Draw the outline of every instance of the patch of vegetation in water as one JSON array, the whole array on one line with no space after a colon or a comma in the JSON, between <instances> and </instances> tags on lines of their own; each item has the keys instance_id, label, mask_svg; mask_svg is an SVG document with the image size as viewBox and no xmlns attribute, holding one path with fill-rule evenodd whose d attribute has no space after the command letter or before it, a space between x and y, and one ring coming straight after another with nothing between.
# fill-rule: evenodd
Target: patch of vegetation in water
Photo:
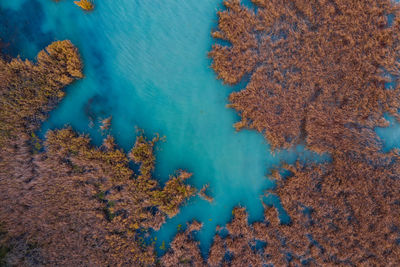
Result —
<instances>
[{"instance_id":1,"label":"patch of vegetation in water","mask_svg":"<svg viewBox=\"0 0 400 267\"><path fill-rule=\"evenodd\" d=\"M219 29L212 33L213 37L230 42L230 47L216 43L209 54L213 61L212 67L226 84L234 85L239 83L243 77L250 76L250 80L243 90L230 94L230 107L236 109L241 116L241 121L235 124L236 129L249 128L262 132L274 149L290 148L298 144L305 144L306 148L317 153L328 153L331 157L331 162L320 164L299 162L293 165L283 164L282 169L289 171L291 177L284 177L279 169L274 172L272 177L278 186L272 191L278 195L291 220L289 225L280 224L268 205L265 210L265 217L268 227L262 229L263 239L267 244L257 264L285 265L312 262L318 265L331 264L375 264L400 265L398 254L400 249L395 240L400 234L399 216L400 212L399 200L400 182L400 160L398 150L382 153L382 144L375 132L376 127L388 127L383 115L387 113L400 120L398 112L400 106L399 85L395 83L400 73L399 64L400 6L392 1L375 1L371 0L355 1L289 1L257 0L251 1L258 7L256 11L241 4L239 0L226 0L225 4L226 10L219 12ZM232 255L229 264L245 265L253 264L250 250L235 246L247 246L243 240L237 239L230 233L235 245L229 244L226 237L227 251ZM215 267L225 261L221 256L210 264ZM310 207L310 214L303 214L304 207ZM307 239L308 233L312 235L315 243ZM216 252L211 249L210 255L224 255Z\"/></svg>"},{"instance_id":2,"label":"patch of vegetation in water","mask_svg":"<svg viewBox=\"0 0 400 267\"><path fill-rule=\"evenodd\" d=\"M192 173L182 170L177 170L162 188L153 176L155 162L154 147L160 139L158 135L149 140L142 131L138 132L135 144L130 152L126 153L116 145L111 135L105 138L101 147L94 147L88 136L76 133L71 127L48 131L44 140L37 138L35 132L50 111L64 96L63 88L75 80L83 77L81 61L77 49L68 41L60 41L52 44L38 54L36 64L27 60L15 59L8 61L0 58L0 101L1 107L0 170L0 217L9 238L15 241L18 248L13 251L13 265L29 265L34 263L46 265L72 265L84 262L91 265L122 264L139 264L148 265L155 264L156 260L153 245L145 243L141 235L149 229L159 229L168 217L173 217L179 212L179 208L185 201L196 193L196 189L185 183ZM1 244L1 261L6 261L5 257L10 248ZM136 174L130 167L131 162L139 166Z\"/></svg>"}]
</instances>

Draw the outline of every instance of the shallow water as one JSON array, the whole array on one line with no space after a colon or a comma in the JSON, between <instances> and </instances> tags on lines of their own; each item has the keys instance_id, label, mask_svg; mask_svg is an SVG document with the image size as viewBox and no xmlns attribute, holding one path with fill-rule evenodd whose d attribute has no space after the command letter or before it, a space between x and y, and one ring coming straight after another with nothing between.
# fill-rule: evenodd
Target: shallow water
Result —
<instances>
[{"instance_id":1,"label":"shallow water","mask_svg":"<svg viewBox=\"0 0 400 267\"><path fill-rule=\"evenodd\" d=\"M67 89L67 96L44 124L41 132L70 125L78 131L90 134L95 145L100 145L103 137L99 128L99 121L109 116L113 117L111 133L116 137L117 143L127 151L131 148L135 140L135 126L143 128L148 136L157 133L167 136L166 142L159 145L155 175L164 183L176 169L182 168L194 173L189 183L199 188L209 183L209 191L214 200L213 204L194 196L182 209L179 215L171 219L155 234L158 249L164 240L168 244L181 226L194 218L204 223L203 229L197 234L203 253L206 254L217 225L224 225L231 219L231 209L239 204L247 208L250 221L263 219L262 194L267 189L273 187L273 183L267 178L270 169L278 165L282 159L293 163L297 158L317 160L322 158L304 151L301 146L290 152L272 153L261 135L253 131L235 132L232 125L239 119L234 111L226 108L227 98L232 89L217 79L210 67L211 62L206 56L213 42L209 32L217 25L216 11L222 8L222 0L182 0L154 1L132 0L96 1L96 10L91 13L85 13L69 1L54 2L49 0L0 0L0 37L11 44L5 51L13 56L19 55L23 58L33 59L37 52L54 40L70 39L79 49L83 58L85 78L75 83ZM270 198L273 204L277 205L277 198Z\"/></svg>"},{"instance_id":2,"label":"shallow water","mask_svg":"<svg viewBox=\"0 0 400 267\"><path fill-rule=\"evenodd\" d=\"M390 151L392 149L396 148L400 148L400 123L395 120L395 118L387 114L386 113L385 117L389 122L390 123L389 127L385 128L377 128L376 131L383 144L383 151L386 152Z\"/></svg>"}]
</instances>

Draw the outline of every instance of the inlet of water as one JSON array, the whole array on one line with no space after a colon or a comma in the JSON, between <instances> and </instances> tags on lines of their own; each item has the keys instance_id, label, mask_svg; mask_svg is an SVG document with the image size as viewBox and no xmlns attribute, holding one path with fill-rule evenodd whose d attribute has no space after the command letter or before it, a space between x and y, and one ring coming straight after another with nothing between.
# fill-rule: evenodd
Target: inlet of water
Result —
<instances>
[{"instance_id":1,"label":"inlet of water","mask_svg":"<svg viewBox=\"0 0 400 267\"><path fill-rule=\"evenodd\" d=\"M208 249L217 225L225 225L231 218L233 206L241 205L247 208L250 221L263 219L262 195L265 190L272 187L273 183L266 177L271 169L279 165L282 160L293 162L299 157L306 159L319 159L299 147L291 151L278 152L274 156L261 135L253 131L235 132L232 126L239 119L234 110L226 109L227 97L233 89L222 84L211 69L207 54L213 42L209 32L217 25L216 11L222 8L222 0L183 0L153 1L131 0L95 1L96 9L90 13L83 12L70 1L55 2L48 0L1 0L0 5L0 37L11 45L4 51L14 56L19 55L23 58L33 59L37 52L53 41L69 39L78 47L84 61L85 78L69 87L65 98L43 125L42 134L48 130L70 125L77 131L90 134L95 145L99 145L103 137L99 128L100 120L109 116L113 117L111 133L116 137L117 143L127 151L132 147L135 139L135 126L143 128L148 135L159 133L166 136L166 142L159 145L155 175L162 183L177 169L182 168L194 173L189 183L199 188L208 183L213 200L212 204L196 196L183 206L179 215L167 221L160 231L154 234L157 238L157 249L164 242L169 243L180 227L194 218L204 223L203 229L197 234L204 254Z\"/></svg>"}]
</instances>

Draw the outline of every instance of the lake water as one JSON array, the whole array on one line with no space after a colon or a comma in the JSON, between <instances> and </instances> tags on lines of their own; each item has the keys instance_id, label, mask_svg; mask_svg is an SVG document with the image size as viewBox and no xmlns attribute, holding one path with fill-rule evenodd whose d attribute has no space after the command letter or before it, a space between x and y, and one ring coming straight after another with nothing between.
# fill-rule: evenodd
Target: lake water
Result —
<instances>
[{"instance_id":1,"label":"lake water","mask_svg":"<svg viewBox=\"0 0 400 267\"><path fill-rule=\"evenodd\" d=\"M182 168L194 173L189 183L199 188L209 183L209 191L214 200L213 204L194 196L182 209L179 215L167 221L160 231L153 233L158 249L163 241L168 245L180 226L195 218L204 223L204 227L196 236L200 242L203 254L207 252L217 225L225 225L231 218L231 209L239 204L247 208L250 221L261 220L263 216L262 197L264 191L274 185L267 177L270 169L278 165L283 160L294 162L297 158L317 160L322 159L305 151L302 147L273 154L261 134L247 130L236 132L232 125L239 119L235 111L225 107L228 102L227 97L231 91L241 89L224 86L210 67L211 62L206 56L213 42L210 32L217 24L216 11L222 8L222 0L153 0L131 0L95 1L97 9L87 14L74 5L71 0L66 0L56 3L50 0L0 0L0 37L12 45L4 50L13 56L19 55L23 58L34 59L37 52L53 41L69 39L78 47L84 61L85 78L67 88L67 96L44 124L41 132L70 125L77 131L90 134L95 145L99 145L103 137L99 128L99 121L109 116L113 117L111 133L116 137L117 143L127 152L135 142L135 126L142 128L149 137L156 133L166 136L166 142L159 145L155 175L163 184L176 169ZM274 204L279 206L277 198L272 198Z\"/></svg>"}]
</instances>

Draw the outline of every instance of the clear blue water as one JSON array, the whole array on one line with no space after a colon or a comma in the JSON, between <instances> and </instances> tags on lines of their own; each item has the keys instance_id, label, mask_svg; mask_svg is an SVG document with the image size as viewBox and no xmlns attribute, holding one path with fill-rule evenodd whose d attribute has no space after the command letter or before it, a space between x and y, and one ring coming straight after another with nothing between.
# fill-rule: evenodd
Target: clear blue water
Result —
<instances>
[{"instance_id":1,"label":"clear blue water","mask_svg":"<svg viewBox=\"0 0 400 267\"><path fill-rule=\"evenodd\" d=\"M390 123L389 127L385 128L377 128L376 131L378 135L382 141L383 145L383 152L387 152L394 148L400 148L400 123L395 120L395 118L387 114L386 113L385 117L389 122Z\"/></svg>"},{"instance_id":2,"label":"clear blue water","mask_svg":"<svg viewBox=\"0 0 400 267\"><path fill-rule=\"evenodd\" d=\"M234 110L226 108L227 98L232 89L217 79L210 67L211 62L206 56L213 42L209 32L217 25L216 11L222 8L222 0L180 0L156 1L130 0L96 1L96 10L86 14L70 1L63 0L58 3L48 0L0 0L0 37L11 44L5 51L14 56L19 55L23 58L33 59L37 52L54 40L70 39L79 49L83 58L85 78L67 88L67 96L44 124L41 132L70 125L78 131L90 134L95 145L99 145L103 137L99 128L99 121L111 115L113 119L111 132L121 147L128 151L135 141L135 126L142 127L149 136L158 133L167 137L166 142L159 145L155 175L163 183L176 169L183 168L195 173L188 183L200 188L205 184L209 184L209 191L214 200L212 204L196 196L187 202L178 216L168 220L161 230L155 233L157 248L164 242L168 245L180 226L195 218L205 224L203 228L197 235L204 254L208 249L217 225L225 225L231 218L231 209L239 204L247 208L250 221L261 220L263 216L262 200L278 206L283 219L285 215L280 206L278 198L263 198L263 192L274 185L267 177L270 169L279 165L282 160L293 162L298 158L313 160L322 160L317 156L307 152L300 146L292 151L283 151L273 154L261 135L253 131L235 132L232 125L239 119Z\"/></svg>"}]
</instances>

